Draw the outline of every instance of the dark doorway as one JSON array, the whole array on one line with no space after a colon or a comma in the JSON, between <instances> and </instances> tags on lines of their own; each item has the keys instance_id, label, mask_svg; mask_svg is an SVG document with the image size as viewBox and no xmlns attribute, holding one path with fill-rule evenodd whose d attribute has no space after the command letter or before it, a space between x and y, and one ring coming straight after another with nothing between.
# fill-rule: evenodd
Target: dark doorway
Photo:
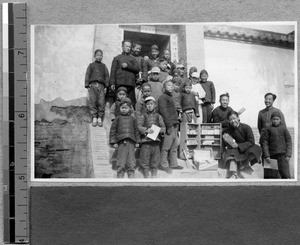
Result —
<instances>
[{"instance_id":1,"label":"dark doorway","mask_svg":"<svg viewBox=\"0 0 300 245\"><path fill-rule=\"evenodd\" d=\"M124 40L127 39L131 40L132 42L137 41L141 43L142 45L142 49L141 54L142 56L149 55L150 49L153 44L155 44L159 47L160 55L161 57L163 50L168 49L169 49L170 37L169 35L165 35L153 34L137 32L128 31L124 31Z\"/></svg>"}]
</instances>

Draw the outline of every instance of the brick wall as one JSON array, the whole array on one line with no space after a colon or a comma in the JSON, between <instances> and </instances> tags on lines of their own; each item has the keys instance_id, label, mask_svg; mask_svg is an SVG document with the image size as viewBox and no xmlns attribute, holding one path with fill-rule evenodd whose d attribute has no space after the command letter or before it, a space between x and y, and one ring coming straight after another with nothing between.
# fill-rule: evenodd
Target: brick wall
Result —
<instances>
[{"instance_id":1,"label":"brick wall","mask_svg":"<svg viewBox=\"0 0 300 245\"><path fill-rule=\"evenodd\" d=\"M186 48L186 26L180 26L178 29L178 50L179 62L180 62L184 64L185 67L187 63Z\"/></svg>"},{"instance_id":2,"label":"brick wall","mask_svg":"<svg viewBox=\"0 0 300 245\"><path fill-rule=\"evenodd\" d=\"M101 49L103 52L103 62L107 67L110 73L111 68L111 65L114 57L121 53L121 43L124 37L123 30L117 25L96 25L95 29L94 44L94 50L97 49Z\"/></svg>"},{"instance_id":3,"label":"brick wall","mask_svg":"<svg viewBox=\"0 0 300 245\"><path fill-rule=\"evenodd\" d=\"M198 68L198 71L205 68L205 64L204 45L204 39L203 26L201 25L186 25L186 46L187 64L187 68L189 71L190 67L194 66Z\"/></svg>"}]
</instances>

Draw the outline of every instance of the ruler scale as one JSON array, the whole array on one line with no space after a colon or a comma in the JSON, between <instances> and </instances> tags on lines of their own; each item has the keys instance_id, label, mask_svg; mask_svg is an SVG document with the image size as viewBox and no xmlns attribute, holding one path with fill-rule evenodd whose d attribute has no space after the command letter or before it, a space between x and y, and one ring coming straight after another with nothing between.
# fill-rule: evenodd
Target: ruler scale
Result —
<instances>
[{"instance_id":1,"label":"ruler scale","mask_svg":"<svg viewBox=\"0 0 300 245\"><path fill-rule=\"evenodd\" d=\"M3 167L4 175L4 238L6 243L27 243L29 240L28 221L28 196L27 173L27 74L27 36L26 3L7 3L3 5L3 12L7 10L7 28L3 28L3 43L7 43L7 50L3 47L4 49L3 72L7 71L8 75L3 76L3 117L4 133L3 131L4 141L3 157L4 163ZM7 32L5 37L5 30Z\"/></svg>"}]
</instances>

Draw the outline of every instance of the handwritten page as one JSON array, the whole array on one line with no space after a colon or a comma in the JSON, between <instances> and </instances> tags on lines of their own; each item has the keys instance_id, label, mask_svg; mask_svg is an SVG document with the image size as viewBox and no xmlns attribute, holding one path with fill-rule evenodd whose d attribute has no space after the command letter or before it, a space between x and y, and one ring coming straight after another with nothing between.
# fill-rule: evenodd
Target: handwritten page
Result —
<instances>
[{"instance_id":1,"label":"handwritten page","mask_svg":"<svg viewBox=\"0 0 300 245\"><path fill-rule=\"evenodd\" d=\"M153 124L151 128L153 131L154 132L150 134L150 132L147 136L147 137L153 140L156 140L161 128Z\"/></svg>"}]
</instances>

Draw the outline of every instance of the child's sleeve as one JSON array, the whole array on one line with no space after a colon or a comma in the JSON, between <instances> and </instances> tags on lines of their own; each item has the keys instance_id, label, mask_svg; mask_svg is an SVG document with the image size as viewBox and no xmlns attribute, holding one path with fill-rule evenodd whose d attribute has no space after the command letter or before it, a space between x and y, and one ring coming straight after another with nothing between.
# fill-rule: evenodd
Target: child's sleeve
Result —
<instances>
[{"instance_id":1,"label":"child's sleeve","mask_svg":"<svg viewBox=\"0 0 300 245\"><path fill-rule=\"evenodd\" d=\"M105 86L108 87L109 85L109 72L107 67L105 64L105 77L104 75L105 82Z\"/></svg>"},{"instance_id":2,"label":"child's sleeve","mask_svg":"<svg viewBox=\"0 0 300 245\"><path fill-rule=\"evenodd\" d=\"M88 88L90 83L90 79L91 69L91 64L89 64L86 71L85 78L85 88Z\"/></svg>"},{"instance_id":3,"label":"child's sleeve","mask_svg":"<svg viewBox=\"0 0 300 245\"><path fill-rule=\"evenodd\" d=\"M116 56L113 60L111 68L110 81L110 86L113 85L117 84L116 83L116 75L117 67L117 63Z\"/></svg>"},{"instance_id":4,"label":"child's sleeve","mask_svg":"<svg viewBox=\"0 0 300 245\"><path fill-rule=\"evenodd\" d=\"M112 122L115 118L116 106L116 105L114 102L110 109L110 118Z\"/></svg>"},{"instance_id":5,"label":"child's sleeve","mask_svg":"<svg viewBox=\"0 0 300 245\"><path fill-rule=\"evenodd\" d=\"M216 96L214 84L215 83L211 82L211 103L214 104L216 99Z\"/></svg>"},{"instance_id":6,"label":"child's sleeve","mask_svg":"<svg viewBox=\"0 0 300 245\"><path fill-rule=\"evenodd\" d=\"M262 137L262 150L264 158L266 158L270 157L269 148L269 131L270 130L266 129Z\"/></svg>"},{"instance_id":7,"label":"child's sleeve","mask_svg":"<svg viewBox=\"0 0 300 245\"><path fill-rule=\"evenodd\" d=\"M145 135L145 133L147 129L147 128L142 125L144 125L144 121L145 119L144 115L141 115L137 117L137 121L139 132L144 135Z\"/></svg>"},{"instance_id":8,"label":"child's sleeve","mask_svg":"<svg viewBox=\"0 0 300 245\"><path fill-rule=\"evenodd\" d=\"M291 157L292 155L292 141L291 136L287 128L285 126L284 137L285 135L286 149L286 156Z\"/></svg>"},{"instance_id":9,"label":"child's sleeve","mask_svg":"<svg viewBox=\"0 0 300 245\"><path fill-rule=\"evenodd\" d=\"M160 131L161 134L165 134L166 130L166 127L164 123L163 119L161 115L159 115L159 127L161 128Z\"/></svg>"},{"instance_id":10,"label":"child's sleeve","mask_svg":"<svg viewBox=\"0 0 300 245\"><path fill-rule=\"evenodd\" d=\"M140 133L138 127L137 121L133 116L133 121L134 133L136 141L136 143L139 143L140 141Z\"/></svg>"},{"instance_id":11,"label":"child's sleeve","mask_svg":"<svg viewBox=\"0 0 300 245\"><path fill-rule=\"evenodd\" d=\"M143 115L142 114L143 102L142 104L140 100L138 100L135 106L135 113L136 117Z\"/></svg>"},{"instance_id":12,"label":"child's sleeve","mask_svg":"<svg viewBox=\"0 0 300 245\"><path fill-rule=\"evenodd\" d=\"M168 113L166 98L164 96L160 96L158 100L158 108L159 112L161 115L163 119L166 126L166 128L171 128L173 125L171 121L169 119L169 111Z\"/></svg>"},{"instance_id":13,"label":"child's sleeve","mask_svg":"<svg viewBox=\"0 0 300 245\"><path fill-rule=\"evenodd\" d=\"M116 144L117 142L117 130L118 122L118 118L116 118L113 122L110 129L109 139L109 143L112 144Z\"/></svg>"}]
</instances>

